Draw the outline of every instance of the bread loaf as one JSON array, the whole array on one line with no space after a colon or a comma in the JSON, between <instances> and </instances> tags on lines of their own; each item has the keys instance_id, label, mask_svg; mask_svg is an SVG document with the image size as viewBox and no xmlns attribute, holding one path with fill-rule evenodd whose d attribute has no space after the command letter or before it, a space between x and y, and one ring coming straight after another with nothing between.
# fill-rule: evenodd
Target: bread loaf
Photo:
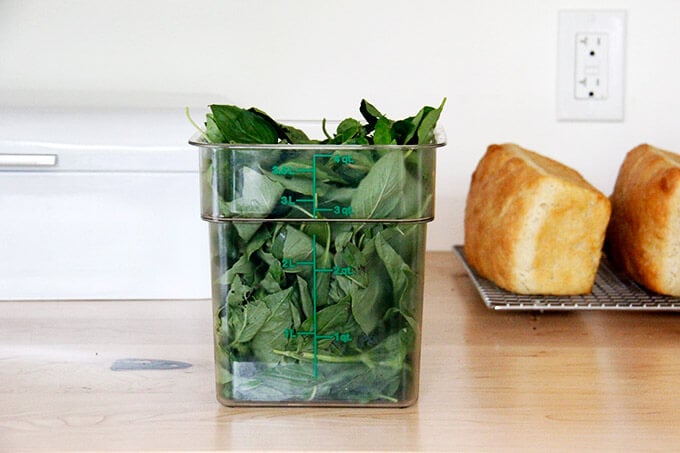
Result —
<instances>
[{"instance_id":1,"label":"bread loaf","mask_svg":"<svg viewBox=\"0 0 680 453\"><path fill-rule=\"evenodd\" d=\"M680 297L680 155L644 144L630 150L621 166L611 198L612 206L612 216L607 233L606 253L611 260L637 282L658 293Z\"/></svg>"},{"instance_id":2,"label":"bread loaf","mask_svg":"<svg viewBox=\"0 0 680 453\"><path fill-rule=\"evenodd\" d=\"M514 144L490 145L473 174L465 210L465 237L464 250L467 261L479 274L507 290L522 294L567 295L583 294L591 291L600 261L605 233L611 210L608 198L592 186L576 171L558 162Z\"/></svg>"}]
</instances>

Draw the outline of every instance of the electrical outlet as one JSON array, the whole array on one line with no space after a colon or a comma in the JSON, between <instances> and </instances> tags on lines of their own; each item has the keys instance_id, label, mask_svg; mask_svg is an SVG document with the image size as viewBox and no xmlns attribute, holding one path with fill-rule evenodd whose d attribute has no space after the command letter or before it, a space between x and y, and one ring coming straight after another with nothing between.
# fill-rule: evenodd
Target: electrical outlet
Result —
<instances>
[{"instance_id":1,"label":"electrical outlet","mask_svg":"<svg viewBox=\"0 0 680 453\"><path fill-rule=\"evenodd\" d=\"M575 41L575 62L574 93L576 99L607 100L608 76L608 34L584 33L577 33Z\"/></svg>"},{"instance_id":2,"label":"electrical outlet","mask_svg":"<svg viewBox=\"0 0 680 453\"><path fill-rule=\"evenodd\" d=\"M623 120L624 102L624 63L625 11L560 11L559 16L557 102L557 117L561 120Z\"/></svg>"}]
</instances>

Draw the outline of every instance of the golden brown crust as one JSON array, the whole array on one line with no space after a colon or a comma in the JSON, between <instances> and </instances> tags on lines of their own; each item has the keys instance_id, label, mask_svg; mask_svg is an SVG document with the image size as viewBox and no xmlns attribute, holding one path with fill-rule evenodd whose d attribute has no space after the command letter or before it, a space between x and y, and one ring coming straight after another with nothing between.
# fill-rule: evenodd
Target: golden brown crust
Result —
<instances>
[{"instance_id":1,"label":"golden brown crust","mask_svg":"<svg viewBox=\"0 0 680 453\"><path fill-rule=\"evenodd\" d=\"M647 144L642 144L629 152L621 166L611 199L612 205L612 217L607 231L606 248L607 254L614 263L639 283L658 293L680 296L680 251L679 247L680 211L680 155L659 149Z\"/></svg>"},{"instance_id":2,"label":"golden brown crust","mask_svg":"<svg viewBox=\"0 0 680 453\"><path fill-rule=\"evenodd\" d=\"M514 278L512 268L508 264L511 257L513 246L518 240L522 218L528 210L531 198L522 194L531 192L537 181L538 173L534 168L525 164L521 159L501 145L491 145L473 173L465 210L464 232L465 236L464 247L466 258L473 267L484 276L491 279L500 286L507 289L513 287L512 282Z\"/></svg>"},{"instance_id":3,"label":"golden brown crust","mask_svg":"<svg viewBox=\"0 0 680 453\"><path fill-rule=\"evenodd\" d=\"M609 200L593 187L574 170L558 162L512 144L490 145L472 177L465 213L465 252L468 262L483 276L493 281L499 286L513 292L527 294L583 294L591 290L599 262L604 235L610 212Z\"/></svg>"}]
</instances>

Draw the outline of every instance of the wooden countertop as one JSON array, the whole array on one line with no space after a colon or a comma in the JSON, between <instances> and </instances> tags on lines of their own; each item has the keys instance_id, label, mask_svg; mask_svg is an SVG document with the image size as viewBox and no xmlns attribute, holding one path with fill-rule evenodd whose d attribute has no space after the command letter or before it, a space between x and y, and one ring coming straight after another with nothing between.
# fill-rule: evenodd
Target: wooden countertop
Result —
<instances>
[{"instance_id":1,"label":"wooden countertop","mask_svg":"<svg viewBox=\"0 0 680 453\"><path fill-rule=\"evenodd\" d=\"M680 446L680 319L675 313L607 312L519 313L495 312L486 308L453 253L428 253L424 312L420 401L407 409L282 408L225 408L216 403L214 391L210 301L0 302L0 451L73 450L465 450L668 450ZM185 361L194 366L176 370L111 371L112 362L124 358L146 358Z\"/></svg>"}]
</instances>

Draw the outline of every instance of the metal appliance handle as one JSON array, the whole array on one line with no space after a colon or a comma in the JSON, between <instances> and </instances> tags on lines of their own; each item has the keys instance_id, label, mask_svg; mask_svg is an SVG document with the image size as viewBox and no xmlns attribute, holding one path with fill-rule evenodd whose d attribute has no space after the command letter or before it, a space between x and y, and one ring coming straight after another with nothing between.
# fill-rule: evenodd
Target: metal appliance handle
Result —
<instances>
[{"instance_id":1,"label":"metal appliance handle","mask_svg":"<svg viewBox=\"0 0 680 453\"><path fill-rule=\"evenodd\" d=\"M0 154L0 167L36 167L57 166L57 154Z\"/></svg>"}]
</instances>

